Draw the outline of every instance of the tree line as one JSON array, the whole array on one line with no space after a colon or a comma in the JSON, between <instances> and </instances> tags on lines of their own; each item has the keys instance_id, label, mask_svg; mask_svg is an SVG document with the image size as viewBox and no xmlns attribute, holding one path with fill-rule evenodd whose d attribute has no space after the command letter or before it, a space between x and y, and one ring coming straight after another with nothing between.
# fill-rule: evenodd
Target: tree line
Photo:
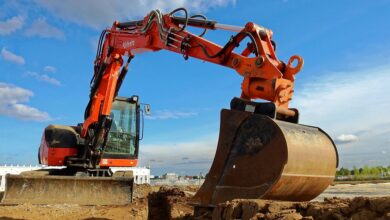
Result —
<instances>
[{"instance_id":1,"label":"tree line","mask_svg":"<svg viewBox=\"0 0 390 220\"><path fill-rule=\"evenodd\" d=\"M388 167L380 166L375 166L371 167L367 165L366 165L361 168L354 166L353 169L349 169L342 167L336 171L336 178L339 179L375 179L386 178L390 178L390 164Z\"/></svg>"}]
</instances>

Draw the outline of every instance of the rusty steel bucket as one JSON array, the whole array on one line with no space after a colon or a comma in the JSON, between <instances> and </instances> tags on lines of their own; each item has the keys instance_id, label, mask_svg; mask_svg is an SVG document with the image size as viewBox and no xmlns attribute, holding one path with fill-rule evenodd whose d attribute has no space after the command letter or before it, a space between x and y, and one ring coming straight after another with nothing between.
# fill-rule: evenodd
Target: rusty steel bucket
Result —
<instances>
[{"instance_id":1,"label":"rusty steel bucket","mask_svg":"<svg viewBox=\"0 0 390 220\"><path fill-rule=\"evenodd\" d=\"M211 206L219 203L238 198L251 199L267 199L291 201L307 201L313 199L321 193L333 182L336 169L338 165L338 156L336 147L330 137L320 128L290 123L272 119L268 116L240 111L223 109L221 113L221 122L219 140L214 160L204 183L196 194L195 199L199 206Z\"/></svg>"},{"instance_id":2,"label":"rusty steel bucket","mask_svg":"<svg viewBox=\"0 0 390 220\"><path fill-rule=\"evenodd\" d=\"M104 177L76 176L56 176L42 175L42 172L37 171L28 173L28 175L6 175L6 183L4 195L1 204L22 204L26 203L33 204L67 204L90 205L122 205L131 203L133 182L133 178L128 175L124 176Z\"/></svg>"}]
</instances>

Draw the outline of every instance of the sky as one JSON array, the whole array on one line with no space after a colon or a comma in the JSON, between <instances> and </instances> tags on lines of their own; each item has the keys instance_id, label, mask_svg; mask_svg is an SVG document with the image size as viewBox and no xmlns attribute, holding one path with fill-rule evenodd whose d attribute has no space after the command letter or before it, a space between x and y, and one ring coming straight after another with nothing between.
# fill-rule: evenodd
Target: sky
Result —
<instances>
[{"instance_id":1,"label":"sky","mask_svg":"<svg viewBox=\"0 0 390 220\"><path fill-rule=\"evenodd\" d=\"M74 125L83 121L83 113L88 100L89 82L93 72L93 64L98 38L102 29L110 27L114 20L125 21L142 19L152 9L159 9L166 12L178 7L187 7L192 14L201 13L220 23L242 26L251 21L273 30L279 59L287 62L290 56L298 54L305 59L304 69L296 76L294 97L290 106L300 110L300 123L320 127L332 137L338 148L341 166L348 167L368 165L390 165L390 118L388 114L390 107L390 15L390 2L383 0L372 1L354 0L337 1L289 0L260 1L256 0L190 0L158 1L147 0L125 1L60 0L10 1L0 0L0 164L37 164L37 152L43 130L48 124ZM181 175L207 173L214 156L218 137L220 110L229 107L230 99L240 95L241 77L232 70L191 58L185 61L181 55L163 51L155 53L143 53L135 56L120 92L121 96L139 95L141 102L150 104L153 116L146 120L144 138L141 142L139 160L141 166L151 165L154 176L167 172L175 172ZM233 33L227 31L209 31L204 37L223 46ZM200 30L189 29L196 34Z\"/></svg>"}]
</instances>

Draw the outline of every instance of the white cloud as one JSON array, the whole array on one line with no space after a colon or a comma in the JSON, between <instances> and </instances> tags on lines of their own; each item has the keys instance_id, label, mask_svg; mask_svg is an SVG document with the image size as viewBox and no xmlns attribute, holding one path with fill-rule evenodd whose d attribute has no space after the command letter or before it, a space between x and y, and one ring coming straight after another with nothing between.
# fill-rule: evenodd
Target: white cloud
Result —
<instances>
[{"instance_id":1,"label":"white cloud","mask_svg":"<svg viewBox=\"0 0 390 220\"><path fill-rule=\"evenodd\" d=\"M358 139L359 138L355 135L351 134L343 134L335 138L335 139L336 144L345 144L357 141Z\"/></svg>"},{"instance_id":2,"label":"white cloud","mask_svg":"<svg viewBox=\"0 0 390 220\"><path fill-rule=\"evenodd\" d=\"M53 72L51 73L56 72L57 69L55 67L51 66L45 66L43 70L46 72Z\"/></svg>"},{"instance_id":3,"label":"white cloud","mask_svg":"<svg viewBox=\"0 0 390 220\"><path fill-rule=\"evenodd\" d=\"M139 156L142 166L151 165L154 172L161 172L165 171L176 172L183 172L187 173L189 172L198 173L199 171L206 172L209 170L217 147L217 135L210 137L205 137L190 141L179 142L161 143L161 142L154 144L143 144L140 150L140 156Z\"/></svg>"},{"instance_id":4,"label":"white cloud","mask_svg":"<svg viewBox=\"0 0 390 220\"><path fill-rule=\"evenodd\" d=\"M291 106L297 107L300 111L301 122L304 123L317 125L323 127L334 136L345 133L356 133L351 130L363 130L381 123L390 122L390 118L384 118L390 106L390 96L385 94L390 94L390 88L386 83L390 78L390 66L382 66L372 68L362 69L346 72L337 72L324 74L319 78L306 79L306 83L295 89L296 93Z\"/></svg>"},{"instance_id":5,"label":"white cloud","mask_svg":"<svg viewBox=\"0 0 390 220\"><path fill-rule=\"evenodd\" d=\"M345 141L349 138L350 142L355 137L345 135L341 138L339 134L353 134L358 137L358 141L351 142L345 147L339 142L338 148L340 156L340 165L350 167L354 165L361 166L367 163L369 159L375 158L380 161L370 165L385 165L389 163L389 160L381 154L381 150L389 151L390 147L387 142L390 131L390 118L386 116L390 107L390 87L387 85L390 80L390 65L376 66L371 67L361 68L349 71L321 74L321 77L314 77L297 86L296 91L291 107L297 107L300 112L301 123L319 127L326 131L334 139L340 138ZM297 81L299 83L299 74Z\"/></svg>"},{"instance_id":6,"label":"white cloud","mask_svg":"<svg viewBox=\"0 0 390 220\"><path fill-rule=\"evenodd\" d=\"M159 119L163 120L166 119L176 119L192 117L198 115L198 113L194 112L177 111L163 110L158 110L154 112L153 111L151 116L146 116L146 119L156 120Z\"/></svg>"},{"instance_id":7,"label":"white cloud","mask_svg":"<svg viewBox=\"0 0 390 220\"><path fill-rule=\"evenodd\" d=\"M25 64L25 59L21 56L15 54L3 47L1 51L1 56L4 60L17 64L21 65Z\"/></svg>"},{"instance_id":8,"label":"white cloud","mask_svg":"<svg viewBox=\"0 0 390 220\"><path fill-rule=\"evenodd\" d=\"M100 29L103 27L111 26L115 20L122 21L133 19L140 19L147 15L148 12L155 9L159 9L164 12L168 12L178 7L185 7L196 12L205 12L208 8L224 6L231 4L235 4L235 0L173 0L169 1L161 0L135 0L130 2L123 0L103 1L105 0L86 0L82 1L76 0L61 1L41 0L36 0L39 5L49 10L52 14L65 20L73 22L83 26L88 26L96 29Z\"/></svg>"},{"instance_id":9,"label":"white cloud","mask_svg":"<svg viewBox=\"0 0 390 220\"><path fill-rule=\"evenodd\" d=\"M0 21L0 35L8 35L22 28L22 27L24 23L24 18L21 16L15 16L13 17L8 19L4 21Z\"/></svg>"},{"instance_id":10,"label":"white cloud","mask_svg":"<svg viewBox=\"0 0 390 220\"><path fill-rule=\"evenodd\" d=\"M56 86L61 86L61 82L58 80L45 74L39 74L35 72L31 72L29 71L24 74L27 76L32 77L39 81L45 82Z\"/></svg>"},{"instance_id":11,"label":"white cloud","mask_svg":"<svg viewBox=\"0 0 390 220\"><path fill-rule=\"evenodd\" d=\"M46 22L46 18L44 18L42 17L35 20L32 24L30 28L26 30L25 34L27 35L25 36L38 36L44 38L48 38L65 39L65 36L63 32L59 29L53 26L52 26Z\"/></svg>"},{"instance_id":12,"label":"white cloud","mask_svg":"<svg viewBox=\"0 0 390 220\"><path fill-rule=\"evenodd\" d=\"M24 120L42 121L46 121L51 120L49 114L41 111L35 108L21 103L29 102L30 97L32 97L34 93L29 90L9 84L4 83L0 82L0 115L4 115Z\"/></svg>"}]
</instances>

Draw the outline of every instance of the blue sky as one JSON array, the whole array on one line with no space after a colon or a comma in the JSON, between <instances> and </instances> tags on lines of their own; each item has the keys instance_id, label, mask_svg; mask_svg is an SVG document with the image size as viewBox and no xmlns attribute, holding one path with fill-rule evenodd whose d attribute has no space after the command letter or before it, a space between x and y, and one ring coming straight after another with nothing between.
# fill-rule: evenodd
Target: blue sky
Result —
<instances>
[{"instance_id":1,"label":"blue sky","mask_svg":"<svg viewBox=\"0 0 390 220\"><path fill-rule=\"evenodd\" d=\"M143 18L150 10L159 8L166 12L181 6L187 7L193 13L203 13L210 19L221 23L242 26L251 21L274 30L274 39L278 45L277 56L286 62L291 55L298 54L304 58L305 66L297 76L295 93L292 106L301 110L301 123L318 126L327 131L337 143L342 166L390 165L390 119L387 115L390 108L390 90L387 84L390 80L390 1L311 1L307 0L241 1L220 0L216 1L197 0L157 1L60 1L38 0L33 1L0 1L0 163L36 164L38 147L44 127L51 123L72 125L82 122L84 109L88 99L89 81L91 77L97 40L102 29L111 25L114 20L124 21ZM240 95L241 77L232 70L193 59L185 61L181 55L161 51L157 53L146 53L137 55L131 64L129 73L120 92L122 96L139 95L142 102L152 104L153 117L145 122L145 137L141 144L140 164L145 165L150 164L155 174L172 171L182 174L193 174L207 171L214 155L219 127L219 110L228 107L231 98ZM209 31L204 37L223 45L233 33L224 31Z\"/></svg>"}]
</instances>

